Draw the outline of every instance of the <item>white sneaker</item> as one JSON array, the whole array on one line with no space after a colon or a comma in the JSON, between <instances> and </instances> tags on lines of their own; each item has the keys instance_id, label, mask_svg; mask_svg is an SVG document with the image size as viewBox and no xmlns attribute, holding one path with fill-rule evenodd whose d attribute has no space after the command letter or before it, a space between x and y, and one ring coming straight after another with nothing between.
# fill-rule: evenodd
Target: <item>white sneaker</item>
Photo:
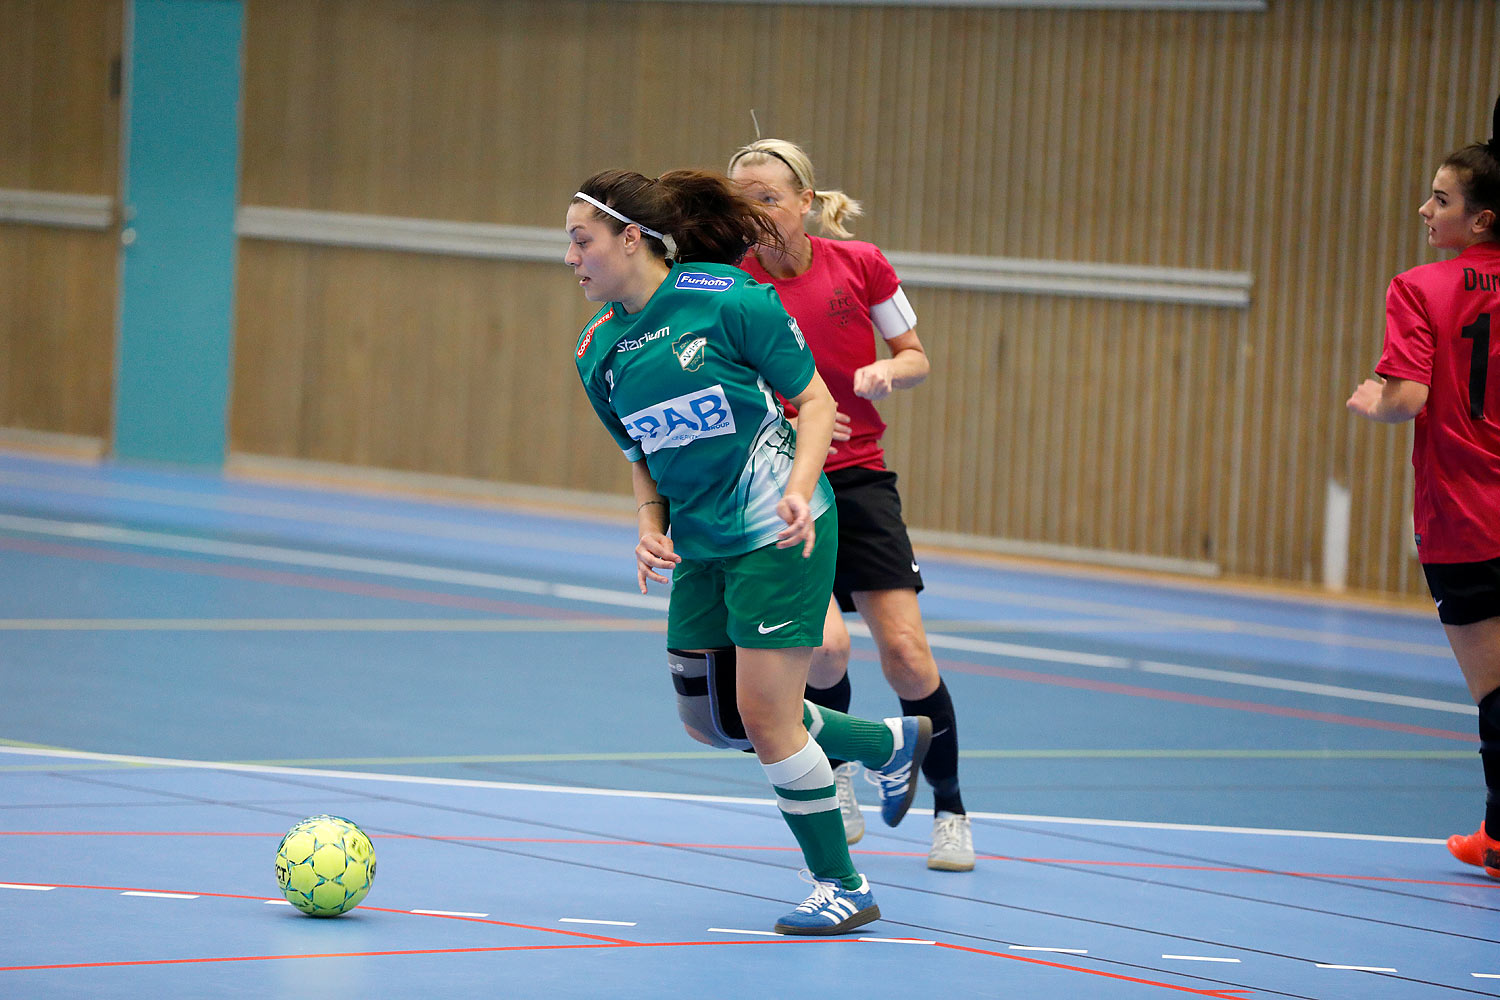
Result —
<instances>
[{"instance_id":1,"label":"white sneaker","mask_svg":"<svg viewBox=\"0 0 1500 1000\"><path fill-rule=\"evenodd\" d=\"M960 872L973 870L975 866L975 854L973 846L971 824L967 815L948 812L937 812L934 817L932 847L926 864L929 869Z\"/></svg>"},{"instance_id":2,"label":"white sneaker","mask_svg":"<svg viewBox=\"0 0 1500 1000\"><path fill-rule=\"evenodd\" d=\"M836 794L844 826L847 843L851 845L861 840L865 831L864 818L854 791L853 778L858 773L861 766L858 762L846 762L834 769Z\"/></svg>"}]
</instances>

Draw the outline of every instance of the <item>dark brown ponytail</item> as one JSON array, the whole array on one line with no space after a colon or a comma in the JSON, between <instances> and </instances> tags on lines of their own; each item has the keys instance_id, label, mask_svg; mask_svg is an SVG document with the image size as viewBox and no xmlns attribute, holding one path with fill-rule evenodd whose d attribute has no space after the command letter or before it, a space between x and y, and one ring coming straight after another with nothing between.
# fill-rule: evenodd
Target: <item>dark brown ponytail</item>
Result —
<instances>
[{"instance_id":1,"label":"dark brown ponytail","mask_svg":"<svg viewBox=\"0 0 1500 1000\"><path fill-rule=\"evenodd\" d=\"M1500 99L1497 99L1492 115L1491 136L1487 142L1471 144L1450 154L1441 165L1452 168L1457 174L1466 211L1473 214L1488 209L1496 220L1500 220ZM1500 236L1500 225L1491 222L1491 236Z\"/></svg>"},{"instance_id":2,"label":"dark brown ponytail","mask_svg":"<svg viewBox=\"0 0 1500 1000\"><path fill-rule=\"evenodd\" d=\"M655 254L681 262L738 263L749 249L758 243L781 247L781 239L773 221L765 211L741 193L722 175L696 170L673 170L654 180L634 172L610 169L591 176L577 190L602 202L640 226L655 230L672 241L670 249L665 240L643 234ZM615 232L621 232L627 224L596 209L596 213Z\"/></svg>"}]
</instances>

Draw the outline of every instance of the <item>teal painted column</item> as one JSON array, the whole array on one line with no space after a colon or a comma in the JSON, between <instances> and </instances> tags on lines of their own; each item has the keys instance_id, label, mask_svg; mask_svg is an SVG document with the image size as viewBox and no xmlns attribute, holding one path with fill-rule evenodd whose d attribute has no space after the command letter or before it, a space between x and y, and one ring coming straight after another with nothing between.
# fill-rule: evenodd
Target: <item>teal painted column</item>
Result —
<instances>
[{"instance_id":1,"label":"teal painted column","mask_svg":"<svg viewBox=\"0 0 1500 1000\"><path fill-rule=\"evenodd\" d=\"M232 330L244 0L127 0L127 96L124 124L124 222L120 271L113 448L119 459L222 465L226 449Z\"/></svg>"}]
</instances>

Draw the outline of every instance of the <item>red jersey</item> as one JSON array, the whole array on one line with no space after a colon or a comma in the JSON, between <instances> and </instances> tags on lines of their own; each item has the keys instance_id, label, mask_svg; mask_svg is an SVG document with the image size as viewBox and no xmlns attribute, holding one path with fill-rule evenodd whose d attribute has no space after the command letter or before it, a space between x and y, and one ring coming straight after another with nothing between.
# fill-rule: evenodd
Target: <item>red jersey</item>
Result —
<instances>
[{"instance_id":1,"label":"red jersey","mask_svg":"<svg viewBox=\"0 0 1500 1000\"><path fill-rule=\"evenodd\" d=\"M774 285L787 312L795 318L811 350L819 372L841 411L851 420L851 440L834 444L836 451L826 459L825 471L852 467L885 468L880 440L886 426L874 404L853 394L853 372L878 360L871 308L892 298L899 289L899 278L878 247L866 242L833 240L808 235L813 248L810 269L792 279L771 278L752 253L739 265L758 281Z\"/></svg>"},{"instance_id":2,"label":"red jersey","mask_svg":"<svg viewBox=\"0 0 1500 1000\"><path fill-rule=\"evenodd\" d=\"M1493 383L1500 382L1500 243L1486 242L1469 247L1454 259L1419 266L1394 277L1387 292L1385 347L1376 369L1380 375L1417 381L1429 385L1428 401L1416 417L1412 460L1415 471L1414 524L1421 563L1477 562L1500 557L1500 392Z\"/></svg>"}]
</instances>

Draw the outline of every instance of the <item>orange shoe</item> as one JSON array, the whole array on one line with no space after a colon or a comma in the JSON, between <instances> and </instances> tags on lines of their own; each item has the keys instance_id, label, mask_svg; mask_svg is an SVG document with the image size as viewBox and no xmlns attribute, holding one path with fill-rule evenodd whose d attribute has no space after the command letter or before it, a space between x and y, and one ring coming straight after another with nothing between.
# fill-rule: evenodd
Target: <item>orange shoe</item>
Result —
<instances>
[{"instance_id":1,"label":"orange shoe","mask_svg":"<svg viewBox=\"0 0 1500 1000\"><path fill-rule=\"evenodd\" d=\"M1485 826L1482 822L1479 830L1470 835L1453 835L1447 841L1448 848L1455 858L1467 864L1485 868L1487 875L1500 880L1500 842L1490 837L1486 831Z\"/></svg>"}]
</instances>

